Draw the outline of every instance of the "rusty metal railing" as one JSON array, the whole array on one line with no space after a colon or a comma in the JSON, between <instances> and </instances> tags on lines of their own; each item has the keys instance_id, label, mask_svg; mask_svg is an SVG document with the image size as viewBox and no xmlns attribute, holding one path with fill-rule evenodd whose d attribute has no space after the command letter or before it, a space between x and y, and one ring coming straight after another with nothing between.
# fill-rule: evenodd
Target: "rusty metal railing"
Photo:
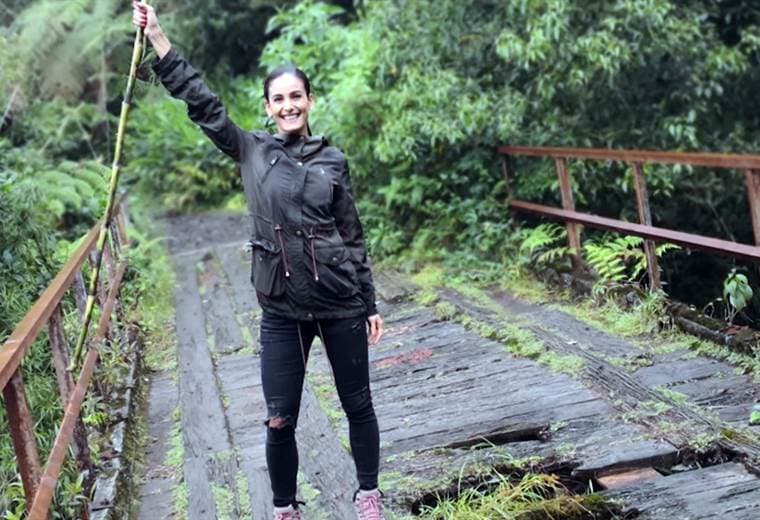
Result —
<instances>
[{"instance_id":1,"label":"rusty metal railing","mask_svg":"<svg viewBox=\"0 0 760 520\"><path fill-rule=\"evenodd\" d=\"M27 503L28 519L41 520L48 518L55 489L66 454L73 440L76 459L80 469L90 469L91 465L87 434L80 413L98 358L98 347L109 334L109 324L118 296L119 288L127 266L125 250L129 246L123 204L119 204L108 227L110 239L106 244L102 258L107 274L98 286L98 302L101 317L98 330L89 343L84 364L76 382L67 367L70 361L69 345L63 329L62 301L68 290L73 290L81 318L85 306L86 292L82 270L86 261L93 265L97 260L95 247L100 228L99 223L90 230L79 247L0 348L0 388L7 413L10 432ZM59 392L65 411L64 416L44 469L41 465L35 435L35 422L27 400L21 369L22 361L39 334L47 325L48 341L55 370Z\"/></svg>"},{"instance_id":2,"label":"rusty metal railing","mask_svg":"<svg viewBox=\"0 0 760 520\"><path fill-rule=\"evenodd\" d=\"M580 258L581 243L579 225L583 225L627 234L644 238L644 249L647 258L649 285L652 290L660 290L661 284L654 242L669 242L689 248L760 262L760 155L741 155L706 153L691 153L626 150L589 149L546 147L504 146L497 149L503 157L504 176L509 184L515 172L509 166L508 157L513 156L524 156L553 159L559 181L562 209L515 199L510 200L509 205L512 209L566 222L570 247L574 252L573 262L577 265ZM752 223L755 246L652 226L649 199L644 168L645 164L675 164L716 168L736 169L744 172L749 204L749 216ZM574 201L567 164L569 159L621 162L632 167L639 223L633 223L575 211Z\"/></svg>"}]
</instances>

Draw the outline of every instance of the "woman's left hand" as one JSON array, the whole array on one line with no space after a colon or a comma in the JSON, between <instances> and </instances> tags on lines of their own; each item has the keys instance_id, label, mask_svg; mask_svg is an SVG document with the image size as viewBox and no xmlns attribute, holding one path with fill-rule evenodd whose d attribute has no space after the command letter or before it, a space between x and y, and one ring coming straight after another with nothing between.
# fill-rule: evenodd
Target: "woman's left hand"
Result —
<instances>
[{"instance_id":1,"label":"woman's left hand","mask_svg":"<svg viewBox=\"0 0 760 520\"><path fill-rule=\"evenodd\" d=\"M374 345L378 343L383 333L383 321L380 314L375 314L368 317L369 336L368 339L370 344Z\"/></svg>"}]
</instances>

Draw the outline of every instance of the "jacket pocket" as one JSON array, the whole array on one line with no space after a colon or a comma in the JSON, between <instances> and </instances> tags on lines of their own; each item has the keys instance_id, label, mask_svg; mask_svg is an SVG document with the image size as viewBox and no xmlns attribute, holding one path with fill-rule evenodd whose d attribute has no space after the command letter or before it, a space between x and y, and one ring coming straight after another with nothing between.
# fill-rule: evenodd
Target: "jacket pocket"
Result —
<instances>
[{"instance_id":1,"label":"jacket pocket","mask_svg":"<svg viewBox=\"0 0 760 520\"><path fill-rule=\"evenodd\" d=\"M267 240L255 238L251 240L252 248L252 257L251 280L256 290L263 295L272 298L282 295L284 291L284 273L282 267L281 249L275 244Z\"/></svg>"},{"instance_id":2,"label":"jacket pocket","mask_svg":"<svg viewBox=\"0 0 760 520\"><path fill-rule=\"evenodd\" d=\"M317 284L335 296L343 298L349 297L354 295L359 291L357 275L348 251L344 246L336 247L319 248L315 250L315 257L317 269L317 273L319 277Z\"/></svg>"}]
</instances>

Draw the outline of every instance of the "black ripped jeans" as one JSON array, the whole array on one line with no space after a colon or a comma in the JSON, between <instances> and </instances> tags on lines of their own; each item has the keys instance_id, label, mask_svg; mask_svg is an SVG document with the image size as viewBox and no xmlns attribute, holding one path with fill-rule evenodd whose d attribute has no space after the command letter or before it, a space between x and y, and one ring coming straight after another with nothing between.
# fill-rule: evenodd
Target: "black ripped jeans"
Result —
<instances>
[{"instance_id":1,"label":"black ripped jeans","mask_svg":"<svg viewBox=\"0 0 760 520\"><path fill-rule=\"evenodd\" d=\"M309 322L280 317L264 312L260 331L262 384L268 412L267 427L266 458L276 508L295 504L298 464L298 456L295 435L306 365L310 348L315 336L320 336L332 368L337 391L349 422L349 438L360 488L369 490L377 487L379 460L379 434L369 386L368 343L365 316Z\"/></svg>"}]
</instances>

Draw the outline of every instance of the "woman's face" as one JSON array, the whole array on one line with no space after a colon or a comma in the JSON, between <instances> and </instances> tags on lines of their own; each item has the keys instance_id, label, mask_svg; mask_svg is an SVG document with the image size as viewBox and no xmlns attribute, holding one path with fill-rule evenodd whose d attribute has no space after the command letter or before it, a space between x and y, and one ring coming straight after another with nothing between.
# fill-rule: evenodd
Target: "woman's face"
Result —
<instances>
[{"instance_id":1,"label":"woman's face","mask_svg":"<svg viewBox=\"0 0 760 520\"><path fill-rule=\"evenodd\" d=\"M308 113L312 107L314 101L313 96L307 94L303 83L296 75L285 73L272 80L269 86L268 97L265 101L265 108L268 115L277 125L278 132L292 134L308 135L307 123L308 119Z\"/></svg>"}]
</instances>

